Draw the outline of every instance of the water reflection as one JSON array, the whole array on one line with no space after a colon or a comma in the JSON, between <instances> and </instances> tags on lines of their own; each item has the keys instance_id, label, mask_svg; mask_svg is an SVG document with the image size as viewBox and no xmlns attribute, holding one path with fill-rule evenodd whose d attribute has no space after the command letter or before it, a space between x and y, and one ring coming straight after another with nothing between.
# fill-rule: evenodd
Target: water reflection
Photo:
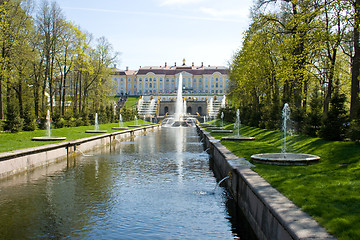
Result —
<instances>
[{"instance_id":1,"label":"water reflection","mask_svg":"<svg viewBox=\"0 0 360 240\"><path fill-rule=\"evenodd\" d=\"M233 211L231 198L220 188L214 193L216 182L209 167L209 157L200 144L194 144L199 141L193 128L170 128L150 133L145 137L137 137L129 143L121 142L113 145L110 155L107 148L92 153L92 157L80 156L69 163L63 162L0 181L0 237L7 239L23 239L27 238L46 239L149 239L230 239L239 238L242 226L236 226L238 213Z\"/></svg>"}]
</instances>

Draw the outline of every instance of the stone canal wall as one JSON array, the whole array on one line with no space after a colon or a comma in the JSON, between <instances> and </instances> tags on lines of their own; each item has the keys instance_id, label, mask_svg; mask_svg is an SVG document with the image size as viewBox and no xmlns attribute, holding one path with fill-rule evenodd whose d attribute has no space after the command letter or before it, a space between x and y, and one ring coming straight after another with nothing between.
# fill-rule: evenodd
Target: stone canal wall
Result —
<instances>
[{"instance_id":1,"label":"stone canal wall","mask_svg":"<svg viewBox=\"0 0 360 240\"><path fill-rule=\"evenodd\" d=\"M136 136L143 135L146 131L160 127L160 125L151 125L138 128L116 132L99 135L81 139L36 147L8 152L0 153L0 178L2 178L18 173L33 169L34 168L42 166L61 160L68 159L70 155L79 154L86 152L105 145L109 145L115 141L121 141Z\"/></svg>"},{"instance_id":2,"label":"stone canal wall","mask_svg":"<svg viewBox=\"0 0 360 240\"><path fill-rule=\"evenodd\" d=\"M237 203L243 212L258 238L261 240L273 240L277 239L281 240L294 239L336 239L328 233L310 216L302 211L288 199L275 189L254 171L250 169L251 164L243 158L239 158L231 152L202 128L197 126L198 131L203 140L204 144L212 158L214 173L220 178L230 177L225 182Z\"/></svg>"}]
</instances>

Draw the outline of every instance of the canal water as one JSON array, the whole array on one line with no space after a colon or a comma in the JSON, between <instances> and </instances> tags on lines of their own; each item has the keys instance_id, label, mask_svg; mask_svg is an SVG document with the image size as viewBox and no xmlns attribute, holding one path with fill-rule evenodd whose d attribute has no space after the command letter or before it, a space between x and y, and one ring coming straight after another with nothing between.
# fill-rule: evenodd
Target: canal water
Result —
<instances>
[{"instance_id":1,"label":"canal water","mask_svg":"<svg viewBox=\"0 0 360 240\"><path fill-rule=\"evenodd\" d=\"M0 239L7 239L255 239L240 211L224 188L216 186L216 180L209 166L209 156L204 150L195 128L162 128L161 130L150 132L145 136L140 136L128 141L114 144L111 151L102 150L77 157L69 162L65 161L19 175L0 180Z\"/></svg>"}]
</instances>

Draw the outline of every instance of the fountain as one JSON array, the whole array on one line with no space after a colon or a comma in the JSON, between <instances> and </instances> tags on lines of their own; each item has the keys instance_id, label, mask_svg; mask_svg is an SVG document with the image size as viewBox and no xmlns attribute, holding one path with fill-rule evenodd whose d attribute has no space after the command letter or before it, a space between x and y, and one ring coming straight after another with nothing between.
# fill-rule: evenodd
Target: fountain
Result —
<instances>
[{"instance_id":1,"label":"fountain","mask_svg":"<svg viewBox=\"0 0 360 240\"><path fill-rule=\"evenodd\" d=\"M125 130L129 128L127 127L125 127L123 123L122 115L120 113L119 115L119 127L114 127L111 129L118 130Z\"/></svg>"},{"instance_id":2,"label":"fountain","mask_svg":"<svg viewBox=\"0 0 360 240\"><path fill-rule=\"evenodd\" d=\"M98 115L99 114L95 113L95 130L87 130L84 132L89 133L105 133L108 131L106 130L99 130Z\"/></svg>"},{"instance_id":3,"label":"fountain","mask_svg":"<svg viewBox=\"0 0 360 240\"><path fill-rule=\"evenodd\" d=\"M241 141L248 140L255 140L255 138L254 137L240 136L239 132L240 126L241 128L240 114L239 109L237 109L236 114L236 120L234 126L235 132L236 130L236 134L237 135L233 136L222 137L221 140Z\"/></svg>"},{"instance_id":4,"label":"fountain","mask_svg":"<svg viewBox=\"0 0 360 240\"><path fill-rule=\"evenodd\" d=\"M213 101L214 101L212 97L209 102L209 107L208 112L210 120L212 119L213 115L213 110L214 112L213 107Z\"/></svg>"},{"instance_id":5,"label":"fountain","mask_svg":"<svg viewBox=\"0 0 360 240\"><path fill-rule=\"evenodd\" d=\"M33 137L32 140L35 141L55 141L64 140L67 138L65 137L55 137L51 136L51 123L50 110L47 110L46 122L47 136L39 137Z\"/></svg>"},{"instance_id":6,"label":"fountain","mask_svg":"<svg viewBox=\"0 0 360 240\"><path fill-rule=\"evenodd\" d=\"M162 121L162 126L167 127L184 127L195 126L197 122L197 118L188 117L185 115L186 109L186 102L187 101L183 100L182 93L182 73L180 73L179 78L178 86L177 99L176 97L175 112L174 117L170 117L166 118Z\"/></svg>"},{"instance_id":7,"label":"fountain","mask_svg":"<svg viewBox=\"0 0 360 240\"><path fill-rule=\"evenodd\" d=\"M224 95L221 102L221 108L225 108L226 106L226 96Z\"/></svg>"},{"instance_id":8,"label":"fountain","mask_svg":"<svg viewBox=\"0 0 360 240\"><path fill-rule=\"evenodd\" d=\"M278 165L308 165L316 163L320 160L320 157L315 155L298 153L290 153L286 152L287 150L286 139L287 141L287 134L290 133L288 123L290 119L290 110L289 105L285 102L282 112L282 117L283 123L282 128L283 132L282 151L281 153L272 153L256 154L251 156L251 159L256 162L267 164Z\"/></svg>"},{"instance_id":9,"label":"fountain","mask_svg":"<svg viewBox=\"0 0 360 240\"><path fill-rule=\"evenodd\" d=\"M182 90L182 75L180 72L179 78L178 87L176 103L175 110L174 120L177 121L181 121L184 113L183 111L184 109L183 105Z\"/></svg>"},{"instance_id":10,"label":"fountain","mask_svg":"<svg viewBox=\"0 0 360 240\"><path fill-rule=\"evenodd\" d=\"M224 118L224 114L225 113L221 112L221 127L225 126L224 125L223 118Z\"/></svg>"},{"instance_id":11,"label":"fountain","mask_svg":"<svg viewBox=\"0 0 360 240\"><path fill-rule=\"evenodd\" d=\"M128 127L141 127L141 125L139 125L137 116L134 116L134 124L132 125L128 125Z\"/></svg>"}]
</instances>

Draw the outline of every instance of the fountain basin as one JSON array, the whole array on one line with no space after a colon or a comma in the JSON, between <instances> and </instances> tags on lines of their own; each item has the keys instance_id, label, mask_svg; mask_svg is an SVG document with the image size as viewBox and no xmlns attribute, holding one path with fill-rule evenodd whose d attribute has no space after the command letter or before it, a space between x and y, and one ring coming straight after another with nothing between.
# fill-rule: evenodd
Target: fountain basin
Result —
<instances>
[{"instance_id":1,"label":"fountain basin","mask_svg":"<svg viewBox=\"0 0 360 240\"><path fill-rule=\"evenodd\" d=\"M215 125L206 123L202 123L201 126L204 127L217 127Z\"/></svg>"},{"instance_id":2,"label":"fountain basin","mask_svg":"<svg viewBox=\"0 0 360 240\"><path fill-rule=\"evenodd\" d=\"M106 130L87 130L84 132L89 133L105 133L108 131Z\"/></svg>"},{"instance_id":3,"label":"fountain basin","mask_svg":"<svg viewBox=\"0 0 360 240\"><path fill-rule=\"evenodd\" d=\"M126 130L130 128L126 127L114 127L111 129L118 130Z\"/></svg>"},{"instance_id":4,"label":"fountain basin","mask_svg":"<svg viewBox=\"0 0 360 240\"><path fill-rule=\"evenodd\" d=\"M320 157L315 155L308 154L294 153L266 153L262 154L256 154L251 156L251 159L255 162L256 162L273 165L297 166L301 166L308 165L316 163L320 160Z\"/></svg>"},{"instance_id":5,"label":"fountain basin","mask_svg":"<svg viewBox=\"0 0 360 240\"><path fill-rule=\"evenodd\" d=\"M221 140L237 141L244 141L255 140L255 137L239 136L225 136L227 137L222 137Z\"/></svg>"},{"instance_id":6,"label":"fountain basin","mask_svg":"<svg viewBox=\"0 0 360 240\"><path fill-rule=\"evenodd\" d=\"M128 127L141 127L141 125L128 125Z\"/></svg>"},{"instance_id":7,"label":"fountain basin","mask_svg":"<svg viewBox=\"0 0 360 240\"><path fill-rule=\"evenodd\" d=\"M42 137L34 137L33 136L32 141L57 141L66 140L66 137L49 137L46 136Z\"/></svg>"},{"instance_id":8,"label":"fountain basin","mask_svg":"<svg viewBox=\"0 0 360 240\"><path fill-rule=\"evenodd\" d=\"M233 130L213 130L210 132L215 133L233 133Z\"/></svg>"},{"instance_id":9,"label":"fountain basin","mask_svg":"<svg viewBox=\"0 0 360 240\"><path fill-rule=\"evenodd\" d=\"M221 130L225 129L222 127L214 126L211 126L207 127L208 129L213 130Z\"/></svg>"}]
</instances>

